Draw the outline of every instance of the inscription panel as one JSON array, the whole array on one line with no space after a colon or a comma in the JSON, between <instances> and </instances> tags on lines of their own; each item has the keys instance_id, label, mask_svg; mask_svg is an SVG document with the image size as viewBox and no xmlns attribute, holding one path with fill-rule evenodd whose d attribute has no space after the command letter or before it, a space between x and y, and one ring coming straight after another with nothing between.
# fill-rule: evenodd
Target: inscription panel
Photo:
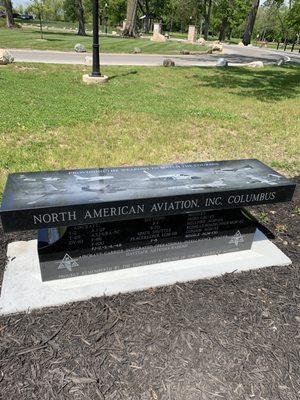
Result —
<instances>
[{"instance_id":1,"label":"inscription panel","mask_svg":"<svg viewBox=\"0 0 300 400\"><path fill-rule=\"evenodd\" d=\"M143 265L229 252L250 249L256 225L254 220L244 210L238 209L232 210L222 210L136 219L132 220L59 228L43 229L39 230L38 252L40 260L42 279L46 281L127 268Z\"/></svg>"}]
</instances>

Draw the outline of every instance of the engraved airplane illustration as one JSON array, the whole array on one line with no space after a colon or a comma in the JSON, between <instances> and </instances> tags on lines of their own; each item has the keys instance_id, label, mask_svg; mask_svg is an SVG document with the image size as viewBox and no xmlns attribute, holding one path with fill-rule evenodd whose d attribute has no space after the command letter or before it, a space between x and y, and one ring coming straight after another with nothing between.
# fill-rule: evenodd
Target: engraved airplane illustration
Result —
<instances>
[{"instance_id":1,"label":"engraved airplane illustration","mask_svg":"<svg viewBox=\"0 0 300 400\"><path fill-rule=\"evenodd\" d=\"M25 182L36 182L36 179L34 178L29 178L24 175L20 175L20 179Z\"/></svg>"},{"instance_id":2,"label":"engraved airplane illustration","mask_svg":"<svg viewBox=\"0 0 300 400\"><path fill-rule=\"evenodd\" d=\"M43 177L45 178L41 178L46 182L51 182L60 181L61 179L57 177Z\"/></svg>"},{"instance_id":3,"label":"engraved airplane illustration","mask_svg":"<svg viewBox=\"0 0 300 400\"><path fill-rule=\"evenodd\" d=\"M249 183L262 183L272 185L276 185L277 183L276 181L261 177L259 177L252 175L247 175L246 177L250 180L246 182ZM268 177L270 175L269 173Z\"/></svg>"},{"instance_id":4,"label":"engraved airplane illustration","mask_svg":"<svg viewBox=\"0 0 300 400\"><path fill-rule=\"evenodd\" d=\"M146 180L155 181L159 181L178 180L184 180L199 179L203 178L201 176L185 174L181 173L177 173L166 175L155 176L153 175L149 172L145 170L143 171L147 176Z\"/></svg>"},{"instance_id":5,"label":"engraved airplane illustration","mask_svg":"<svg viewBox=\"0 0 300 400\"><path fill-rule=\"evenodd\" d=\"M219 188L227 186L224 182L223 178L218 180L216 180L210 183L206 183L193 185L188 185L185 187L193 190L196 190L208 188Z\"/></svg>"},{"instance_id":6,"label":"engraved airplane illustration","mask_svg":"<svg viewBox=\"0 0 300 400\"><path fill-rule=\"evenodd\" d=\"M95 182L97 181L106 180L110 180L115 178L112 176L104 176L86 177L82 177L78 175L74 174L76 175L74 175L77 181Z\"/></svg>"},{"instance_id":7,"label":"engraved airplane illustration","mask_svg":"<svg viewBox=\"0 0 300 400\"><path fill-rule=\"evenodd\" d=\"M125 188L123 189L119 187L114 187L109 184L106 185L97 187L84 186L82 187L81 188L82 191L98 193L113 193L126 190Z\"/></svg>"},{"instance_id":8,"label":"engraved airplane illustration","mask_svg":"<svg viewBox=\"0 0 300 400\"><path fill-rule=\"evenodd\" d=\"M254 167L250 165L247 164L247 165L241 167L231 168L222 168L214 170L215 173L232 172L246 171L254 169Z\"/></svg>"},{"instance_id":9,"label":"engraved airplane illustration","mask_svg":"<svg viewBox=\"0 0 300 400\"><path fill-rule=\"evenodd\" d=\"M275 174L271 173L267 175L269 176L267 177L273 178L271 179L279 180L283 178L282 176Z\"/></svg>"},{"instance_id":10,"label":"engraved airplane illustration","mask_svg":"<svg viewBox=\"0 0 300 400\"><path fill-rule=\"evenodd\" d=\"M41 200L46 197L59 194L62 193L68 192L68 190L66 189L60 189L56 188L53 184L50 184L46 187L49 188L49 191L43 193L37 198L29 202L27 202L27 205L32 205L36 204ZM29 192L28 194L30 194Z\"/></svg>"}]
</instances>

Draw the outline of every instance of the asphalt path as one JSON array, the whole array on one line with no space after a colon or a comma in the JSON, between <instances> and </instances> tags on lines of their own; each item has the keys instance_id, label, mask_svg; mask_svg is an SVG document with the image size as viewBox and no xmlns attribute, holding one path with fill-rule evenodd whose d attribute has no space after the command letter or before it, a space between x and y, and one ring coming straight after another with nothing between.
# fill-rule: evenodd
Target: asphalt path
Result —
<instances>
[{"instance_id":1,"label":"asphalt path","mask_svg":"<svg viewBox=\"0 0 300 400\"><path fill-rule=\"evenodd\" d=\"M163 55L141 54L116 54L102 53L100 56L102 65L118 65L141 66L161 66L165 58L170 58L174 60L177 66L214 66L218 58L223 57L227 59L230 65L235 65L246 64L253 61L262 61L266 64L274 64L284 56L290 57L293 63L300 64L300 54L288 52L275 51L253 47L241 47L234 45L223 45L224 51L224 55L216 54L212 55L208 54L190 55ZM48 51L25 49L13 49L11 50L16 62L35 62L44 63L67 64L85 64L87 56L91 57L91 53L83 53L52 51ZM199 51L202 49L199 45Z\"/></svg>"}]
</instances>

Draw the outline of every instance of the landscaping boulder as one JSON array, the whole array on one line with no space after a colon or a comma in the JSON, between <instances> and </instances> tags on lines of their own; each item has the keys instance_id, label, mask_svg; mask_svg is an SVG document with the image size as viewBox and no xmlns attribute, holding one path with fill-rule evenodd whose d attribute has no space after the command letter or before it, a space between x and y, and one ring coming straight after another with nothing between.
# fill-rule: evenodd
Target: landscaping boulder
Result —
<instances>
[{"instance_id":1,"label":"landscaping boulder","mask_svg":"<svg viewBox=\"0 0 300 400\"><path fill-rule=\"evenodd\" d=\"M224 58L219 58L216 65L218 67L228 67L228 60Z\"/></svg>"},{"instance_id":2,"label":"landscaping boulder","mask_svg":"<svg viewBox=\"0 0 300 400\"><path fill-rule=\"evenodd\" d=\"M206 40L202 37L198 39L197 42L201 45L203 46L206 45Z\"/></svg>"},{"instance_id":3,"label":"landscaping boulder","mask_svg":"<svg viewBox=\"0 0 300 400\"><path fill-rule=\"evenodd\" d=\"M151 41L160 42L166 42L167 40L167 38L163 35L157 32L154 32L152 37L150 39Z\"/></svg>"},{"instance_id":4,"label":"landscaping boulder","mask_svg":"<svg viewBox=\"0 0 300 400\"><path fill-rule=\"evenodd\" d=\"M86 50L85 46L79 43L77 43L74 47L75 52L81 53L86 52Z\"/></svg>"},{"instance_id":5,"label":"landscaping boulder","mask_svg":"<svg viewBox=\"0 0 300 400\"><path fill-rule=\"evenodd\" d=\"M215 42L211 45L211 48L212 52L221 52L223 51L223 47L222 44Z\"/></svg>"},{"instance_id":6,"label":"landscaping boulder","mask_svg":"<svg viewBox=\"0 0 300 400\"><path fill-rule=\"evenodd\" d=\"M173 60L169 59L164 59L163 62L163 66L166 67L173 67L175 66L175 62Z\"/></svg>"},{"instance_id":7,"label":"landscaping boulder","mask_svg":"<svg viewBox=\"0 0 300 400\"><path fill-rule=\"evenodd\" d=\"M185 51L184 49L180 51L180 54L185 55L190 55L190 51L186 50Z\"/></svg>"},{"instance_id":8,"label":"landscaping boulder","mask_svg":"<svg viewBox=\"0 0 300 400\"><path fill-rule=\"evenodd\" d=\"M250 67L256 68L260 68L264 67L264 65L262 61L254 61L247 64Z\"/></svg>"},{"instance_id":9,"label":"landscaping boulder","mask_svg":"<svg viewBox=\"0 0 300 400\"><path fill-rule=\"evenodd\" d=\"M8 50L4 49L0 49L0 65L6 65L12 63L14 61L14 57L13 56Z\"/></svg>"},{"instance_id":10,"label":"landscaping boulder","mask_svg":"<svg viewBox=\"0 0 300 400\"><path fill-rule=\"evenodd\" d=\"M142 50L140 48L136 47L135 47L133 51L134 54L138 54L142 52Z\"/></svg>"},{"instance_id":11,"label":"landscaping boulder","mask_svg":"<svg viewBox=\"0 0 300 400\"><path fill-rule=\"evenodd\" d=\"M282 57L278 60L277 65L278 66L282 66L287 64L291 60L290 57L286 56L284 57Z\"/></svg>"},{"instance_id":12,"label":"landscaping boulder","mask_svg":"<svg viewBox=\"0 0 300 400\"><path fill-rule=\"evenodd\" d=\"M243 43L244 42L240 42L239 41L238 46L243 47L245 47Z\"/></svg>"}]
</instances>

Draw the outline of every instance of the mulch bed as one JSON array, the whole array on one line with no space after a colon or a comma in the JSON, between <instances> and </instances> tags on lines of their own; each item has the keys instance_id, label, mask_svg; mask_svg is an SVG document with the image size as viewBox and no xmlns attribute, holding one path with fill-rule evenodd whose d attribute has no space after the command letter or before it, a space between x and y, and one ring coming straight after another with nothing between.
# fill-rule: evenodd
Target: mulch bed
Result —
<instances>
[{"instance_id":1,"label":"mulch bed","mask_svg":"<svg viewBox=\"0 0 300 400\"><path fill-rule=\"evenodd\" d=\"M4 400L33 399L47 399L166 400L208 400L213 399L244 400L295 400L300 398L300 317L299 226L300 189L292 203L252 208L252 212L263 219L265 224L276 236L275 243L294 261L291 267L275 267L236 274L227 274L221 277L92 300L30 313L0 318L0 398ZM4 235L0 227L0 268L2 274L5 264L5 249L8 241L34 239L34 232L15 235Z\"/></svg>"}]
</instances>

